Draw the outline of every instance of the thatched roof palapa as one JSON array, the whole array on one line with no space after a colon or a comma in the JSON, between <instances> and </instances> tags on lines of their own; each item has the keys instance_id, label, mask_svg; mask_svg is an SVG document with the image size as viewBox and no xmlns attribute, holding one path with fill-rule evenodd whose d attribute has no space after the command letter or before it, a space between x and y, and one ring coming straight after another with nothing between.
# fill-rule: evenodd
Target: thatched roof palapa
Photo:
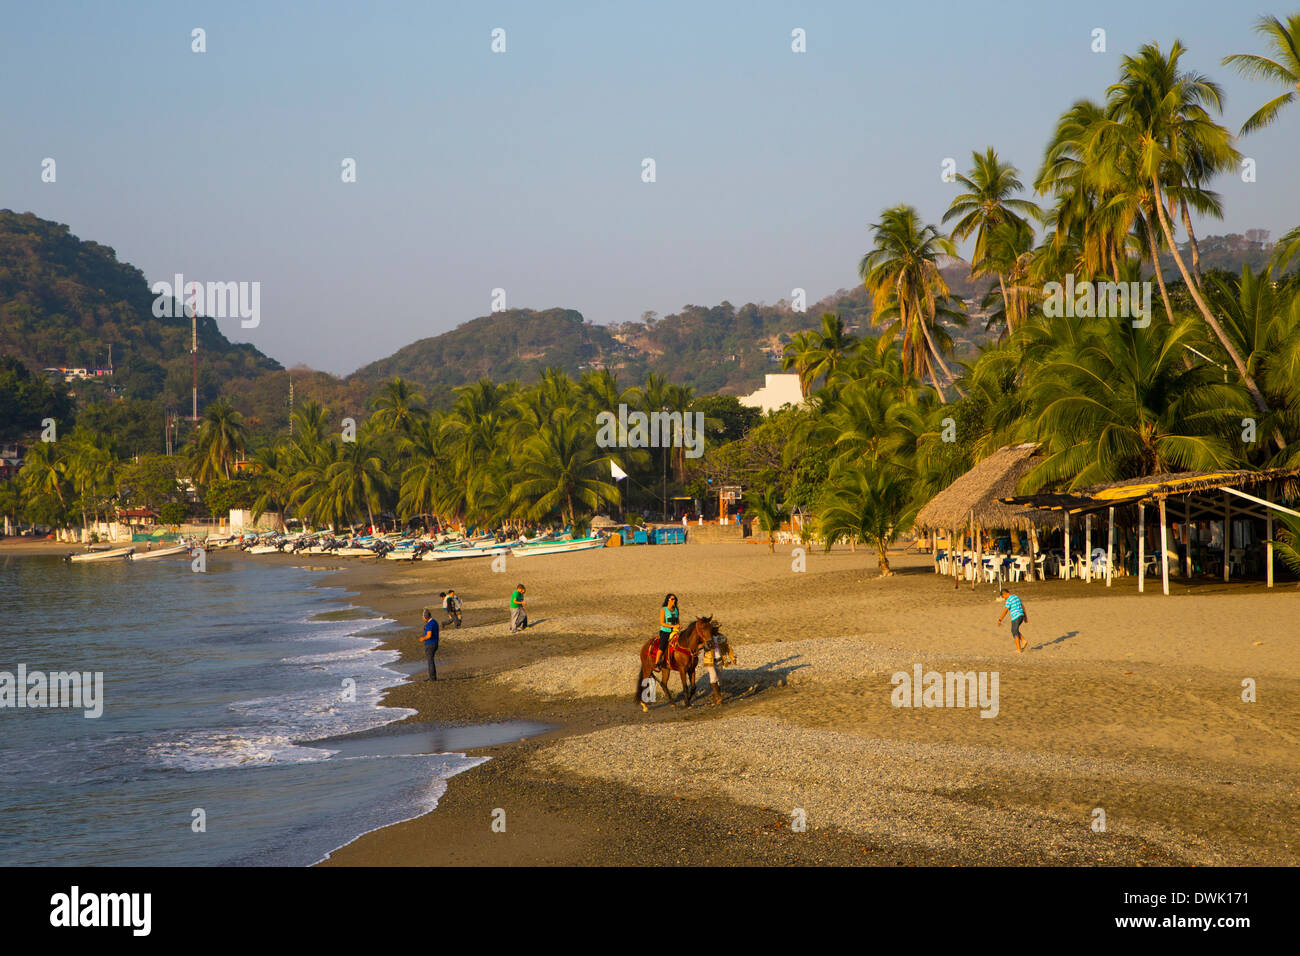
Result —
<instances>
[{"instance_id":1,"label":"thatched roof palapa","mask_svg":"<svg viewBox=\"0 0 1300 956\"><path fill-rule=\"evenodd\" d=\"M917 515L915 526L920 531L946 530L965 527L972 516L979 526L986 529L1027 530L1031 528L1057 527L1062 523L1059 516L1043 511L1007 504L1002 499L1014 495L1019 482L1035 463L1039 448L1035 442L1003 447L981 461L930 500Z\"/></svg>"}]
</instances>

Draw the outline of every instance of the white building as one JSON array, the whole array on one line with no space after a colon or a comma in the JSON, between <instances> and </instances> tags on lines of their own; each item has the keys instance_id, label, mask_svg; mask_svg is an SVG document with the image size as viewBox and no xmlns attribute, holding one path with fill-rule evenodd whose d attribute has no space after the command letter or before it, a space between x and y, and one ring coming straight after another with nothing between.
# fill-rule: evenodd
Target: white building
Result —
<instances>
[{"instance_id":1,"label":"white building","mask_svg":"<svg viewBox=\"0 0 1300 956\"><path fill-rule=\"evenodd\" d=\"M741 405L760 408L765 414L788 405L797 406L803 403L803 397L799 382L799 375L791 373L765 374L765 385L750 395L738 398Z\"/></svg>"}]
</instances>

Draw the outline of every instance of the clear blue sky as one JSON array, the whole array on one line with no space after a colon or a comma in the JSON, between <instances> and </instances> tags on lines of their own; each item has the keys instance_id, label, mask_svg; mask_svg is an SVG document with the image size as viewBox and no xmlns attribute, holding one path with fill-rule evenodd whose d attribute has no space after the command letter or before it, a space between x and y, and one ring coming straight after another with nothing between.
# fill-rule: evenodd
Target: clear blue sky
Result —
<instances>
[{"instance_id":1,"label":"clear blue sky","mask_svg":"<svg viewBox=\"0 0 1300 956\"><path fill-rule=\"evenodd\" d=\"M1183 64L1218 78L1227 92L1226 123L1233 129L1278 89L1243 80L1218 64L1225 53L1264 51L1251 28L1260 11L1207 0L1079 3L656 2L652 4L357 2L49 2L7 6L0 43L4 148L0 152L0 205L69 224L74 234L112 246L154 282L182 271L189 279L261 281L261 326L247 331L230 319L221 328L283 361L343 372L489 311L491 289L505 288L509 307L572 307L600 324L718 302L774 301L803 286L810 300L856 283L856 267L881 208L908 201L937 223L956 188L939 180L940 162L949 155L967 169L971 151L993 145L1031 181L1056 118L1077 97L1101 98L1124 53L1179 37L1191 50ZM1240 145L1258 164L1258 182L1219 179L1228 215L1201 233L1268 228L1276 235L1300 221L1300 110ZM1107 30L1108 53L1090 52L1092 28ZM340 182L340 162L357 159L358 183ZM57 183L40 182L42 158L57 160ZM807 53L791 53L791 29L807 30ZM657 183L641 182L642 157L657 160ZM190 52L193 27L206 29L207 53ZM507 53L491 53L491 30L506 29Z\"/></svg>"}]
</instances>

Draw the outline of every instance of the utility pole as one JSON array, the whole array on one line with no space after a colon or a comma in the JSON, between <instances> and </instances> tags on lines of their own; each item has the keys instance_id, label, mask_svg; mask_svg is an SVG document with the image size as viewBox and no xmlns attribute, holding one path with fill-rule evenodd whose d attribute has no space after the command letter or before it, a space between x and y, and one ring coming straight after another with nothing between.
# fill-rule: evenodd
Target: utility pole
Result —
<instances>
[{"instance_id":1,"label":"utility pole","mask_svg":"<svg viewBox=\"0 0 1300 956\"><path fill-rule=\"evenodd\" d=\"M289 436L292 437L293 433L293 419L292 419L294 404L294 389L292 377L290 373L289 382Z\"/></svg>"},{"instance_id":2,"label":"utility pole","mask_svg":"<svg viewBox=\"0 0 1300 956\"><path fill-rule=\"evenodd\" d=\"M193 375L192 382L192 421L198 423L197 404L197 354L198 350L197 339L197 301L192 313L192 371Z\"/></svg>"}]
</instances>

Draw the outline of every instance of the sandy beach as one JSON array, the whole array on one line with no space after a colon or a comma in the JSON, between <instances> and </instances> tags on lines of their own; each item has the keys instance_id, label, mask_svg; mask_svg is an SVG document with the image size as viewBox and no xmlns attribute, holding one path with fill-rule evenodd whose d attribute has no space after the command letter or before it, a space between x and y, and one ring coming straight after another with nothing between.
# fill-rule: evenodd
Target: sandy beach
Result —
<instances>
[{"instance_id":1,"label":"sandy beach","mask_svg":"<svg viewBox=\"0 0 1300 956\"><path fill-rule=\"evenodd\" d=\"M388 692L387 703L417 710L408 721L472 724L528 719L556 728L527 740L467 752L493 758L453 778L436 811L369 834L335 852L325 865L714 864L979 864L1296 865L1299 861L1300 653L1293 637L1300 596L1294 586L1177 582L1172 595L1137 594L1135 583L1036 582L1017 586L1030 617L1027 652L1017 655L991 585L972 590L931 573L928 555L898 553L891 558L899 574L881 580L867 552L809 553L804 573L793 572L789 548L736 543L627 548L509 560L505 573L494 573L488 562L365 562L290 557L244 558L344 569L322 580L356 593L351 599L399 622L386 637L414 669L422 659L416 640L419 611L452 586L464 600L464 628L443 631L437 684L417 678ZM680 595L684 619L715 614L738 654L738 667L723 669L724 704L713 707L703 689L689 710L661 700L644 714L634 701L637 646L655 630L657 609L669 589ZM985 718L976 707L895 707L892 674L936 671L999 674L996 716ZM520 581L528 583L530 629L508 634L507 596ZM1244 679L1255 681L1257 701L1242 701Z\"/></svg>"}]
</instances>

